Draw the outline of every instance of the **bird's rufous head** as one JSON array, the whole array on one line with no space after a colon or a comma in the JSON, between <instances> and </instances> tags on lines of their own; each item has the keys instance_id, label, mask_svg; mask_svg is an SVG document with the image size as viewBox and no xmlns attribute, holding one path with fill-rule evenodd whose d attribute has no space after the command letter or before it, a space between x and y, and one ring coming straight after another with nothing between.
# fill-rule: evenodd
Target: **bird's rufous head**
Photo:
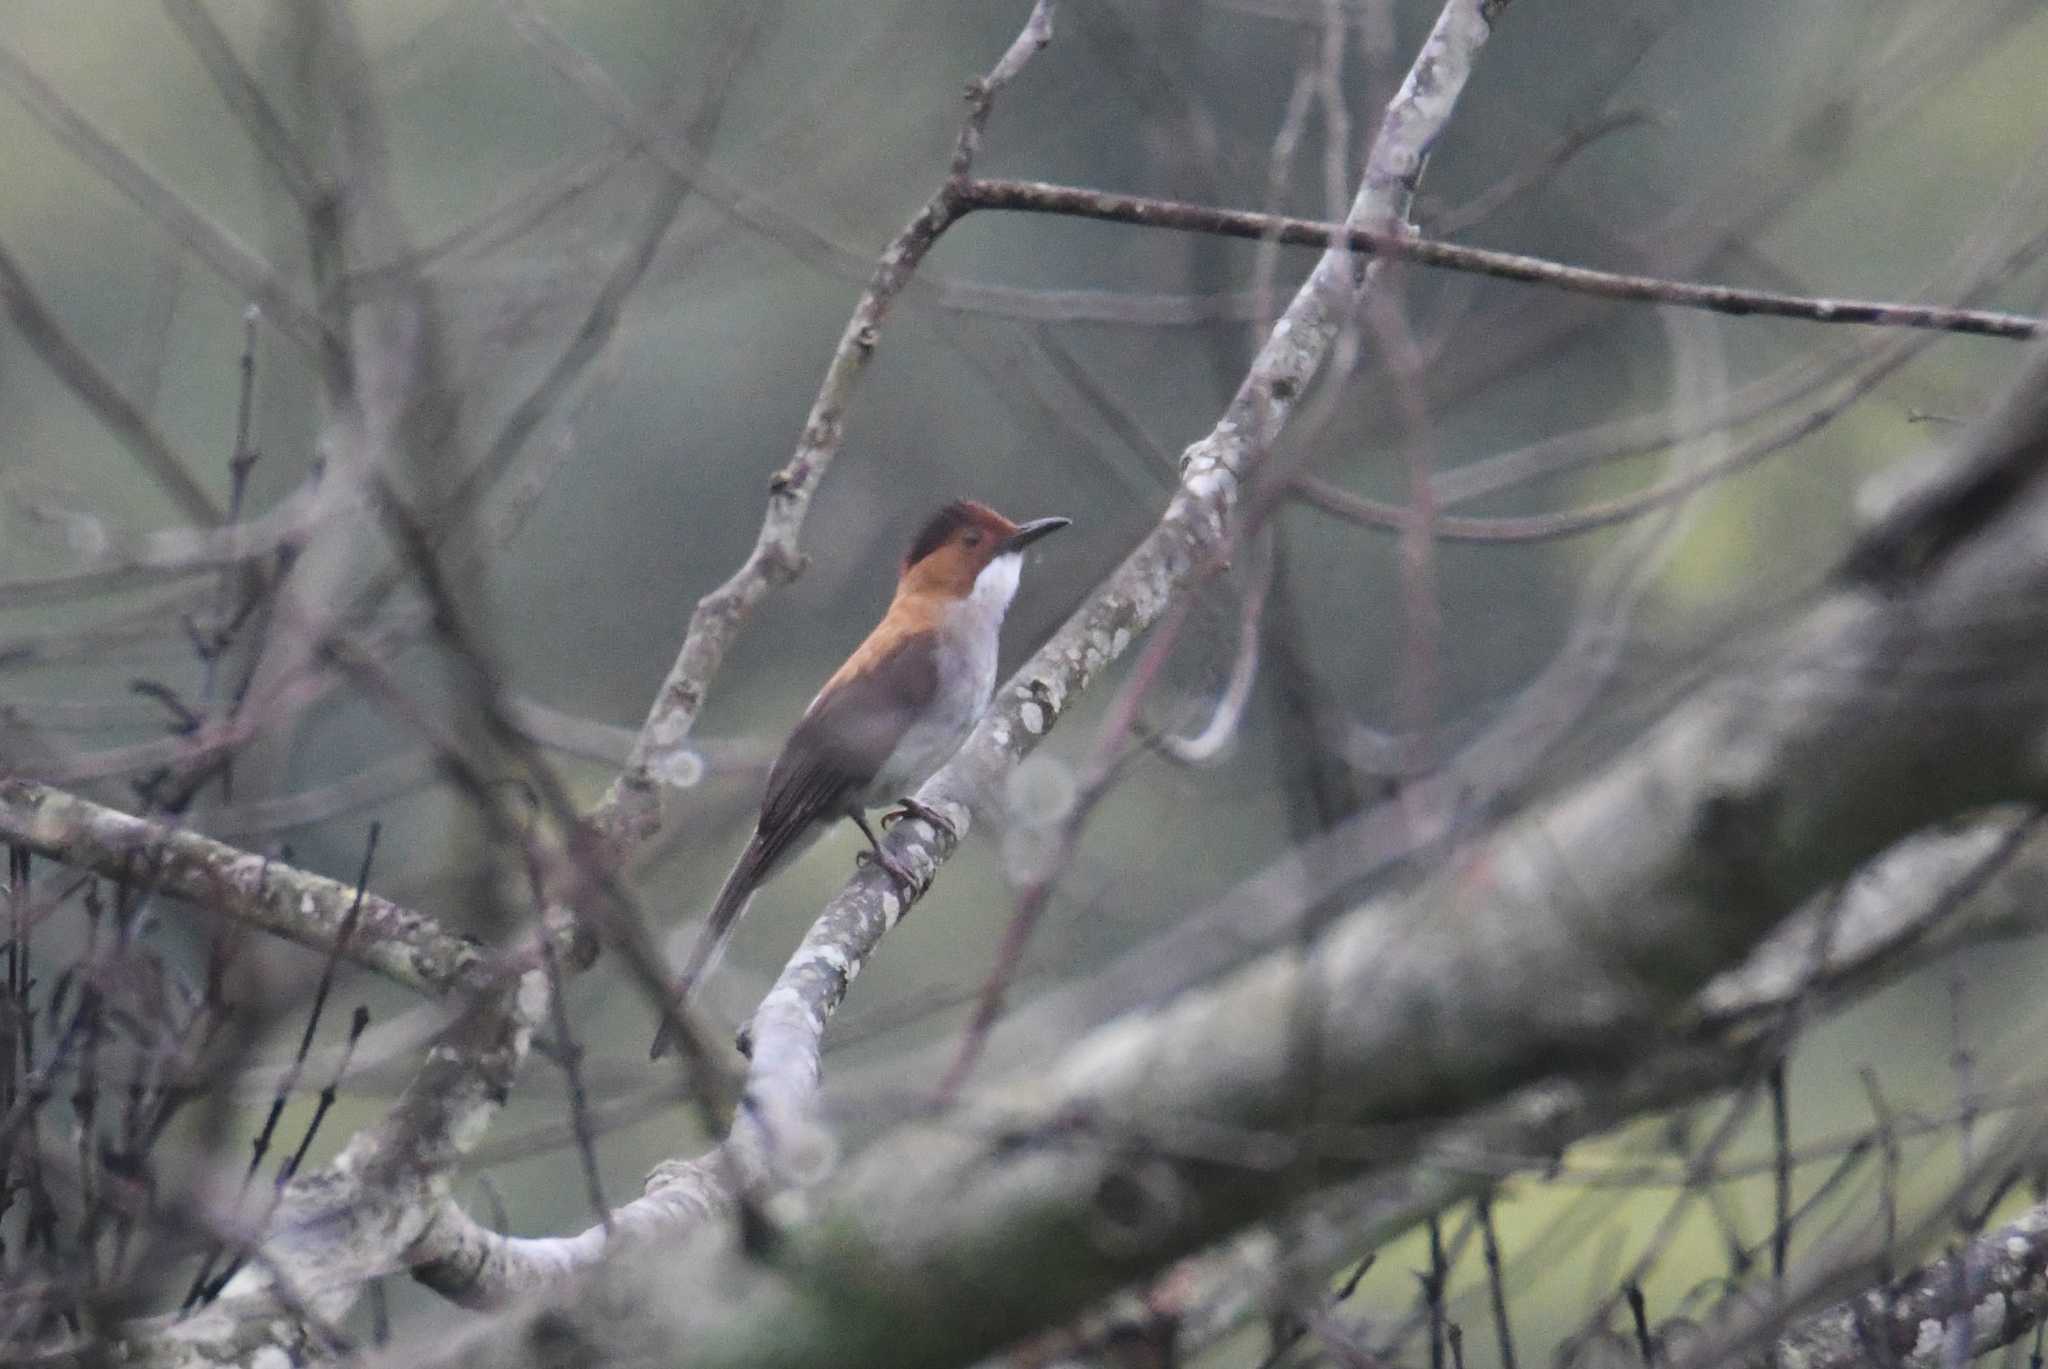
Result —
<instances>
[{"instance_id":1,"label":"bird's rufous head","mask_svg":"<svg viewBox=\"0 0 2048 1369\"><path fill-rule=\"evenodd\" d=\"M971 593L980 574L1001 556L1019 553L1033 542L1071 523L1064 517L1041 518L1019 525L981 503L961 499L943 507L924 525L903 559L900 582L903 590L964 598Z\"/></svg>"}]
</instances>

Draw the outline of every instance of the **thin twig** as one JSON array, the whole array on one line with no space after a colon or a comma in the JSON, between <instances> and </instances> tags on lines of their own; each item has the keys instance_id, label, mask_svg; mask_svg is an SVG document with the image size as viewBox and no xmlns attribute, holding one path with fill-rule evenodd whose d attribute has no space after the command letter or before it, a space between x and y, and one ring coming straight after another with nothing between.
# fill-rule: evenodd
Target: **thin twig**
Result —
<instances>
[{"instance_id":1,"label":"thin twig","mask_svg":"<svg viewBox=\"0 0 2048 1369\"><path fill-rule=\"evenodd\" d=\"M1516 1363L1512 1331L1506 1299L1501 1257L1492 1212L1491 1196L1481 1198L1477 1205L1478 1222L1482 1238L1482 1249L1487 1278L1489 1300L1501 1361L1502 1369L1515 1369Z\"/></svg>"},{"instance_id":2,"label":"thin twig","mask_svg":"<svg viewBox=\"0 0 2048 1369\"><path fill-rule=\"evenodd\" d=\"M1859 1073L1873 1114L1882 1160L1879 1195L1882 1230L1882 1247L1878 1257L1878 1284L1888 1287L1895 1279L1898 1235L1898 1193L1902 1156L1894 1115L1884 1096L1874 1069L1865 1065Z\"/></svg>"},{"instance_id":3,"label":"thin twig","mask_svg":"<svg viewBox=\"0 0 2048 1369\"><path fill-rule=\"evenodd\" d=\"M1786 1062L1781 1059L1773 1064L1766 1078L1771 1108L1774 1162L1774 1220L1771 1235L1771 1268L1773 1280L1782 1285L1786 1272L1792 1221L1791 1200L1792 1163Z\"/></svg>"}]
</instances>

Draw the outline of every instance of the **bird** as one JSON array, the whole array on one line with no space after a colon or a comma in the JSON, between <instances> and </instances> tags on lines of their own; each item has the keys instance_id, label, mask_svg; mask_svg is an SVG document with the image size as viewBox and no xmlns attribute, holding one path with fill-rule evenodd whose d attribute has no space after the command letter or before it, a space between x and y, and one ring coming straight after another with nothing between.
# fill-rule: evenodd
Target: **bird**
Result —
<instances>
[{"instance_id":1,"label":"bird","mask_svg":"<svg viewBox=\"0 0 2048 1369\"><path fill-rule=\"evenodd\" d=\"M1024 550L1072 521L1064 516L1015 523L984 504L962 498L946 505L924 523L900 563L896 589L883 618L809 702L770 771L754 834L736 860L674 985L675 1002L684 1003L716 960L755 892L840 819L850 819L866 837L875 862L908 889L916 880L884 851L865 810L898 800L902 806L882 822L911 814L943 826L944 818L906 796L953 756L983 714L993 696L1001 624L1019 588ZM670 1018L664 1018L649 1053L659 1058L671 1044Z\"/></svg>"}]
</instances>

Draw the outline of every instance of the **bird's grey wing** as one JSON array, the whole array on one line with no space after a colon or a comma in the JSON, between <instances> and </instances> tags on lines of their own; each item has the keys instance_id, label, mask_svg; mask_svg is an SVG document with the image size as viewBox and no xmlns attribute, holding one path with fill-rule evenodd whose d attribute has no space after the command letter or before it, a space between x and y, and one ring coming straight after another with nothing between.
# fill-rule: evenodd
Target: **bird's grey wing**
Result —
<instances>
[{"instance_id":1,"label":"bird's grey wing","mask_svg":"<svg viewBox=\"0 0 2048 1369\"><path fill-rule=\"evenodd\" d=\"M760 841L779 844L762 855L771 867L814 822L833 819L855 810L862 795L914 722L917 701L929 701L939 688L936 643L930 636L913 637L877 671L841 676L834 686L814 701L792 734L769 777L758 832Z\"/></svg>"}]
</instances>

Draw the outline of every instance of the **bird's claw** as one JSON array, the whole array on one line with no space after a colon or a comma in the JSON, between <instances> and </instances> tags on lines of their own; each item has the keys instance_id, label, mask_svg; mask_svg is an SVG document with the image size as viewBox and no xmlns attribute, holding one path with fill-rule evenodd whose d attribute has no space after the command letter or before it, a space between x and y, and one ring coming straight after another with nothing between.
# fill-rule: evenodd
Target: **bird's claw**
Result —
<instances>
[{"instance_id":1,"label":"bird's claw","mask_svg":"<svg viewBox=\"0 0 2048 1369\"><path fill-rule=\"evenodd\" d=\"M906 892L915 893L922 889L922 883L916 875L878 848L857 853L856 860L880 865Z\"/></svg>"},{"instance_id":2,"label":"bird's claw","mask_svg":"<svg viewBox=\"0 0 2048 1369\"><path fill-rule=\"evenodd\" d=\"M932 825L936 831L942 831L947 837L957 839L957 833L950 821L931 807L911 798L906 797L900 800L897 808L883 814L881 821L883 828L887 830L905 819L915 817Z\"/></svg>"}]
</instances>

